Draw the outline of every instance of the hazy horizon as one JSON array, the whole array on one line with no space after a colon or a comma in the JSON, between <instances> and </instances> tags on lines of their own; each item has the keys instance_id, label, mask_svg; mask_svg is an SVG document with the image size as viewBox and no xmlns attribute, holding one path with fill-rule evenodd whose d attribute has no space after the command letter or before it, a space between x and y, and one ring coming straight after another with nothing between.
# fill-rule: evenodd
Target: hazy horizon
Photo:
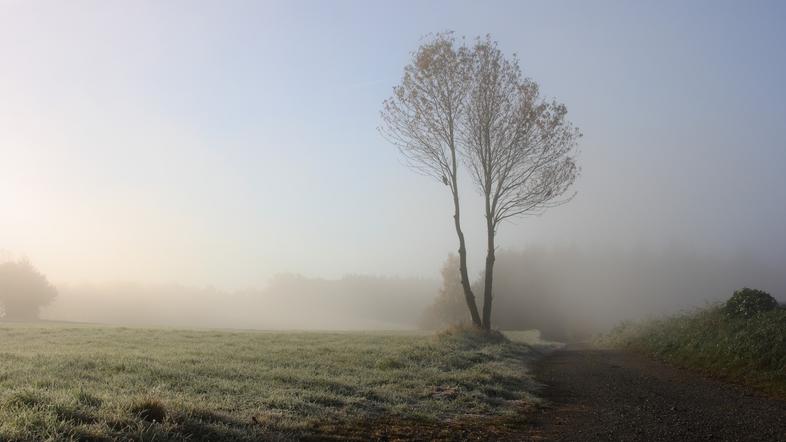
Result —
<instances>
[{"instance_id":1,"label":"hazy horizon","mask_svg":"<svg viewBox=\"0 0 786 442\"><path fill-rule=\"evenodd\" d=\"M786 265L786 87L786 56L777 46L786 39L786 5L778 2L662 2L655 4L616 2L499 2L492 8L473 2L336 3L304 2L130 2L125 3L4 1L0 5L0 248L27 257L55 284L116 281L239 289L265 286L275 274L292 273L328 279L354 274L412 277L436 280L445 257L456 249L451 202L444 187L405 168L396 150L377 133L381 103L399 80L410 53L426 34L447 30L472 38L490 33L507 54L518 53L524 73L539 82L545 95L567 104L570 119L582 130L576 200L540 216L502 225L497 244L509 250L562 246L665 250L676 244L719 256L750 255L779 267ZM481 205L464 174L464 220L473 279L481 272L485 250Z\"/></svg>"}]
</instances>

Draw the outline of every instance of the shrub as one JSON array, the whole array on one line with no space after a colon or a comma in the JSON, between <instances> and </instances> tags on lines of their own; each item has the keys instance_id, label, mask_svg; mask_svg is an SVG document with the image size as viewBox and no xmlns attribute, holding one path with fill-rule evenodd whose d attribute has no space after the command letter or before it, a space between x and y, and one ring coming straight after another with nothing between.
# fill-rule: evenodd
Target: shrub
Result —
<instances>
[{"instance_id":1,"label":"shrub","mask_svg":"<svg viewBox=\"0 0 786 442\"><path fill-rule=\"evenodd\" d=\"M728 316L750 318L758 314L776 309L779 303L769 294L763 291L749 288L744 288L734 292L733 296L726 302L723 308L723 312Z\"/></svg>"}]
</instances>

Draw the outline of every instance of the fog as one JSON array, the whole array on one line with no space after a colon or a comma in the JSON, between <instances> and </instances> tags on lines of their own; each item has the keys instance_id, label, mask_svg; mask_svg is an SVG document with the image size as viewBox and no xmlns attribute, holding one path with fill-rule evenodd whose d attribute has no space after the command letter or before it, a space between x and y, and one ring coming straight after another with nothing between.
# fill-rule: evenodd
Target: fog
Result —
<instances>
[{"instance_id":1,"label":"fog","mask_svg":"<svg viewBox=\"0 0 786 442\"><path fill-rule=\"evenodd\" d=\"M496 274L494 316L497 327L505 329L540 329L546 337L565 340L578 339L602 332L622 321L649 318L698 308L726 300L734 290L747 286L761 288L786 302L786 277L781 268L749 255L711 255L675 245L665 250L597 248L584 250L574 247L532 247L525 251L503 251L499 253ZM44 319L128 325L288 330L402 330L419 328L426 307L434 301L441 281L352 275L335 280L289 275L276 275L264 289L226 291L210 288L197 289L178 285L144 285L132 283L61 285L57 299L43 310ZM457 303L465 317L462 294L457 293ZM475 292L482 295L482 284L475 284Z\"/></svg>"},{"instance_id":2,"label":"fog","mask_svg":"<svg viewBox=\"0 0 786 442\"><path fill-rule=\"evenodd\" d=\"M323 330L406 329L414 327L414 319L430 300L436 290L436 284L426 280L353 276L348 276L337 280L311 279L296 275L277 275L265 289L234 291L221 291L214 288L192 288L176 285L143 285L132 283L107 283L98 285L86 284L61 287L59 296L54 303L46 308L42 316L47 319L131 325L230 328Z\"/></svg>"},{"instance_id":3,"label":"fog","mask_svg":"<svg viewBox=\"0 0 786 442\"><path fill-rule=\"evenodd\" d=\"M690 311L727 300L735 290L745 287L756 287L769 292L782 302L786 301L786 277L779 266L751 255L741 254L729 255L711 254L679 245L657 251L644 248L621 249L533 248L524 252L509 252L501 254L497 271L495 310L497 325L503 328L538 328L546 335L558 339L576 339L603 332L622 321L656 318L670 314Z\"/></svg>"},{"instance_id":4,"label":"fog","mask_svg":"<svg viewBox=\"0 0 786 442\"><path fill-rule=\"evenodd\" d=\"M424 34L449 29L470 38L491 33L507 54L518 53L524 73L539 83L544 94L566 104L569 118L582 131L575 199L540 216L519 218L500 226L495 315L501 328L538 327L565 338L600 331L619 321L669 313L724 299L743 285L763 289L786 302L786 108L784 3L683 2L634 3L498 2L496 8L473 2L385 3L253 2L224 7L218 3L142 2L115 4L10 1L0 5L0 244L6 259L25 257L58 289L58 297L40 313L44 319L153 326L283 329L411 329L439 292L441 263L457 249L450 196L441 183L413 173L377 131L380 108ZM461 204L472 280L480 278L486 250L481 202L464 176Z\"/></svg>"}]
</instances>

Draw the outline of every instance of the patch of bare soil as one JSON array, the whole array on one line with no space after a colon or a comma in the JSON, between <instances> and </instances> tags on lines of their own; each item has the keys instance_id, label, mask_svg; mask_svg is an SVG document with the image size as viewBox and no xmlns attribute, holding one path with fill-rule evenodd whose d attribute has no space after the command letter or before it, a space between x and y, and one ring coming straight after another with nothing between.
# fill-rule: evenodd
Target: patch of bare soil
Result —
<instances>
[{"instance_id":1,"label":"patch of bare soil","mask_svg":"<svg viewBox=\"0 0 786 442\"><path fill-rule=\"evenodd\" d=\"M630 352L575 347L556 352L543 360L536 369L536 377L547 386L542 393L551 404L535 413L528 435L520 440L579 441L604 440L641 441L786 441L786 401L770 398L750 389L706 378L698 374L669 366Z\"/></svg>"}]
</instances>

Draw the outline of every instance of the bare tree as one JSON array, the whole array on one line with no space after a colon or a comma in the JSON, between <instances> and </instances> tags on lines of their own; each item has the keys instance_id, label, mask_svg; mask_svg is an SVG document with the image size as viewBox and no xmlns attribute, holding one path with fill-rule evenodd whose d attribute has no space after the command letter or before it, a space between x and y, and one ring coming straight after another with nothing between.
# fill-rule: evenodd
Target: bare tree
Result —
<instances>
[{"instance_id":1,"label":"bare tree","mask_svg":"<svg viewBox=\"0 0 786 442\"><path fill-rule=\"evenodd\" d=\"M468 58L470 80L461 128L461 150L475 183L484 197L487 241L484 282L484 297L482 327L488 331L491 327L491 315L494 265L495 261L495 238L499 224L503 221L520 215L537 214L548 208L567 202L573 195L565 195L579 173L573 157L580 132L565 118L567 111L565 105L541 99L538 85L532 80L523 78L516 58L506 59L496 44L487 37L477 41Z\"/></svg>"},{"instance_id":2,"label":"bare tree","mask_svg":"<svg viewBox=\"0 0 786 442\"><path fill-rule=\"evenodd\" d=\"M397 146L413 169L447 184L453 197L455 226L459 242L459 268L463 290L473 324L487 330L491 328L496 233L500 223L513 217L536 214L570 200L573 195L566 195L578 173L574 158L577 141L581 134L566 118L567 110L563 104L543 99L535 82L523 77L516 58L507 59L490 38L479 39L472 48L456 44L451 33L442 33L420 46L405 69L401 84L395 87L393 96L384 103L381 133ZM461 155L483 198L486 223L487 251L484 274L484 301L482 319L479 314L468 276L465 240L460 221L457 159Z\"/></svg>"},{"instance_id":3,"label":"bare tree","mask_svg":"<svg viewBox=\"0 0 786 442\"><path fill-rule=\"evenodd\" d=\"M474 294L471 289L467 267L467 255L464 235L461 226L459 197L458 132L463 116L469 76L469 50L464 44L457 45L451 33L442 33L435 36L423 44L412 55L412 60L404 69L404 74L400 84L394 87L393 96L384 102L381 114L382 124L380 131L387 139L397 146L412 168L443 183L450 189L454 207L454 223L459 242L459 270L465 298L473 323L477 326L482 326Z\"/></svg>"}]
</instances>

